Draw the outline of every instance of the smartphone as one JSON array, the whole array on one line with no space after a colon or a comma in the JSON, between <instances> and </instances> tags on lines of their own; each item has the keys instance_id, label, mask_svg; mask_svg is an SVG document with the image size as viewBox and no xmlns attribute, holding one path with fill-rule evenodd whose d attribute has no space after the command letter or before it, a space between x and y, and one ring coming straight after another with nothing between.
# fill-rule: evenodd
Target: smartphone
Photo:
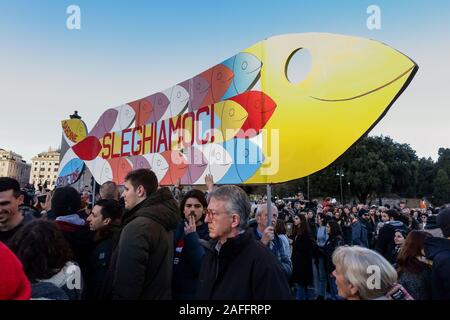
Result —
<instances>
[{"instance_id":1,"label":"smartphone","mask_svg":"<svg viewBox=\"0 0 450 320\"><path fill-rule=\"evenodd\" d=\"M38 202L41 203L45 203L47 195L42 195L38 196Z\"/></svg>"}]
</instances>

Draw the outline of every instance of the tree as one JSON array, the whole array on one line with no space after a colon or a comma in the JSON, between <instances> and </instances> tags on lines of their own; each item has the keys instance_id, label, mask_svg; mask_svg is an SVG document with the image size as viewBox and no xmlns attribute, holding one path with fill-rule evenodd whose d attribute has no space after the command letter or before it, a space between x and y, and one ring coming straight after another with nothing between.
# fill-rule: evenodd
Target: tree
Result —
<instances>
[{"instance_id":1,"label":"tree","mask_svg":"<svg viewBox=\"0 0 450 320\"><path fill-rule=\"evenodd\" d=\"M425 159L427 158L421 158L419 161L417 186L416 190L415 197L424 197L431 198L433 194L433 182L436 176L436 165L431 158Z\"/></svg>"},{"instance_id":2,"label":"tree","mask_svg":"<svg viewBox=\"0 0 450 320\"><path fill-rule=\"evenodd\" d=\"M438 151L439 159L438 157L437 165L438 169L442 169L446 172L449 177L450 175L450 149L448 148L440 148Z\"/></svg>"},{"instance_id":3,"label":"tree","mask_svg":"<svg viewBox=\"0 0 450 320\"><path fill-rule=\"evenodd\" d=\"M440 168L450 177L450 148L439 148L439 160L435 164L431 158L419 160L415 151L407 144L402 144L394 141L389 137L377 136L375 137L365 137L350 148L338 159L328 167L310 176L309 181L310 198L329 196L340 199L340 186L338 172L343 173L342 184L344 199L356 196L361 203L366 203L369 198L395 195L403 197L424 197L431 198L434 192L439 193L435 196L444 202L445 181L442 172L440 178L436 180L436 174ZM307 194L307 177L284 184L274 186L275 194L282 196L292 196L300 190ZM440 186L435 186L437 181Z\"/></svg>"},{"instance_id":4,"label":"tree","mask_svg":"<svg viewBox=\"0 0 450 320\"><path fill-rule=\"evenodd\" d=\"M450 180L447 174L444 169L439 169L433 183L433 201L435 205L440 206L442 205L450 202Z\"/></svg>"}]
</instances>

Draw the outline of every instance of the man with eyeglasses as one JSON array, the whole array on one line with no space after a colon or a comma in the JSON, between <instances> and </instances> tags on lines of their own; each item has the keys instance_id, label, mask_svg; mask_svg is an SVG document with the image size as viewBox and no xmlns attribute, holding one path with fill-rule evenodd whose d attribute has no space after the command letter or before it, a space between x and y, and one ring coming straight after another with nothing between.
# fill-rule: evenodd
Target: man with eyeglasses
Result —
<instances>
[{"instance_id":1,"label":"man with eyeglasses","mask_svg":"<svg viewBox=\"0 0 450 320\"><path fill-rule=\"evenodd\" d=\"M247 224L250 212L250 202L244 191L236 186L222 186L210 193L210 200L205 221L208 225L211 242L202 242L206 249L204 258L199 278L199 286L197 294L197 298L204 300L256 300L279 299L292 299L287 279L278 261L268 248L255 238L252 231L247 229Z\"/></svg>"}]
</instances>

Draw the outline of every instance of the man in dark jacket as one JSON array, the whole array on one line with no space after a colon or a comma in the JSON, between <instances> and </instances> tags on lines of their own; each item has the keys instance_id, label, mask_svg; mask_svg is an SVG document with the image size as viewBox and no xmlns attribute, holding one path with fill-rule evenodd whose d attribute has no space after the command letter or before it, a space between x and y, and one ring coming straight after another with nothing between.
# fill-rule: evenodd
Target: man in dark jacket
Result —
<instances>
[{"instance_id":1,"label":"man in dark jacket","mask_svg":"<svg viewBox=\"0 0 450 320\"><path fill-rule=\"evenodd\" d=\"M361 246L368 248L368 234L366 225L357 217L356 218L355 214L351 213L351 219L352 241L352 245L356 245Z\"/></svg>"},{"instance_id":2,"label":"man in dark jacket","mask_svg":"<svg viewBox=\"0 0 450 320\"><path fill-rule=\"evenodd\" d=\"M156 176L150 169L139 169L130 172L126 175L123 195L126 211L122 219L122 229L118 245L113 255L111 266L113 272L112 287L112 299L138 300L157 299L171 299L171 288L173 253L173 231L176 227L180 219L178 205L168 188L158 188L158 181Z\"/></svg>"},{"instance_id":3,"label":"man in dark jacket","mask_svg":"<svg viewBox=\"0 0 450 320\"><path fill-rule=\"evenodd\" d=\"M432 279L431 283L432 289L432 300L450 300L450 277L449 279L450 271L450 208L446 208L441 210L437 217L437 225L441 228L444 238L439 238L433 237L425 239L425 254L427 258L433 261L432 270Z\"/></svg>"},{"instance_id":4,"label":"man in dark jacket","mask_svg":"<svg viewBox=\"0 0 450 320\"><path fill-rule=\"evenodd\" d=\"M84 275L86 283L86 299L99 299L101 292L110 263L113 245L117 231L120 225L120 221L122 214L122 209L118 201L109 199L101 199L96 203L87 219L90 230L95 232L94 241L95 247L89 256L88 267Z\"/></svg>"},{"instance_id":5,"label":"man in dark jacket","mask_svg":"<svg viewBox=\"0 0 450 320\"><path fill-rule=\"evenodd\" d=\"M242 189L236 186L221 186L211 193L205 222L208 223L209 235L213 240L205 244L205 255L200 273L197 297L203 300L254 300L277 299L292 299L287 279L276 257L259 241L255 239L252 231L247 229L248 219L250 212L250 203L248 197Z\"/></svg>"},{"instance_id":6,"label":"man in dark jacket","mask_svg":"<svg viewBox=\"0 0 450 320\"><path fill-rule=\"evenodd\" d=\"M33 219L33 215L24 215L19 209L21 195L20 190L20 185L17 180L6 177L1 177L0 180L0 241L5 243L24 225Z\"/></svg>"}]
</instances>

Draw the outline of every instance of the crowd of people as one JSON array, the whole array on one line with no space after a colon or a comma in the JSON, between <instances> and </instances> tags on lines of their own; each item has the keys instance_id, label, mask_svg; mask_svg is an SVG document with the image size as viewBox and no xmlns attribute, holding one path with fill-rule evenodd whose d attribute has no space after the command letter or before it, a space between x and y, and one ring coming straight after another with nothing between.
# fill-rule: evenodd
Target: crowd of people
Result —
<instances>
[{"instance_id":1,"label":"crowd of people","mask_svg":"<svg viewBox=\"0 0 450 320\"><path fill-rule=\"evenodd\" d=\"M401 201L398 208L359 205L342 205L328 198L322 201L282 200L274 201L252 201L242 188L232 185L214 186L211 176L206 177L207 192L191 189L184 193L181 187L159 187L156 175L149 169L139 169L127 173L121 193L114 181L102 184L93 206L91 196L85 189L81 192L69 186L58 188L42 197L20 189L19 183L11 178L0 178L0 299L71 300L139 300L143 299L162 300L291 300L433 300L450 299L450 206L432 210L426 208L410 209Z\"/></svg>"}]
</instances>

